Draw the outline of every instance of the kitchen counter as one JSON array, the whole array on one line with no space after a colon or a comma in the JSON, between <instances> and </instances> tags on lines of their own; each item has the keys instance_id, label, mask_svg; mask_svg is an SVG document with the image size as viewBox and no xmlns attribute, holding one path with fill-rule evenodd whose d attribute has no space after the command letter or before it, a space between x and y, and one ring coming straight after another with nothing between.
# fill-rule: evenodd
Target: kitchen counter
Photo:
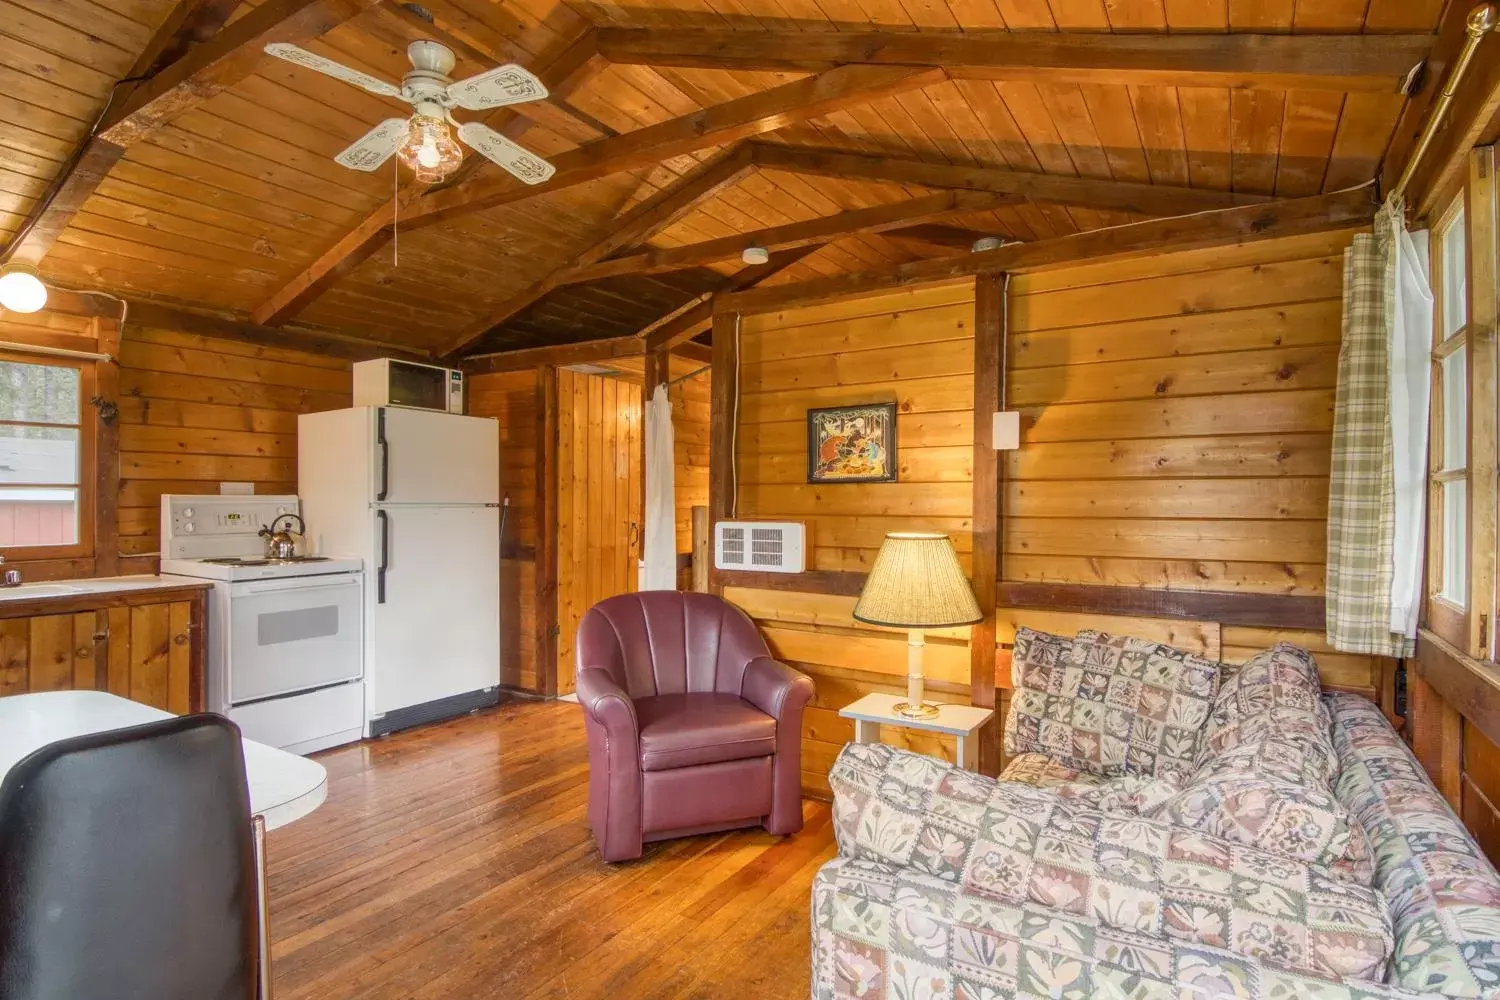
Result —
<instances>
[{"instance_id":1,"label":"kitchen counter","mask_svg":"<svg viewBox=\"0 0 1500 1000\"><path fill-rule=\"evenodd\" d=\"M0 587L0 602L76 599L82 597L132 592L192 589L205 589L213 585L205 580L182 576L141 574L111 577L75 579L55 581L25 582L15 587Z\"/></svg>"}]
</instances>

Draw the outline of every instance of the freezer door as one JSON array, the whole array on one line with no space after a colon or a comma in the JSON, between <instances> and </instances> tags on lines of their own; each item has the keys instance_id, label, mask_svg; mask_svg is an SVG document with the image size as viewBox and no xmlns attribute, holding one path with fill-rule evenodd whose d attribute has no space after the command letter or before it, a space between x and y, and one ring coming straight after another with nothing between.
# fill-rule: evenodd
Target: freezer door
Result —
<instances>
[{"instance_id":1,"label":"freezer door","mask_svg":"<svg viewBox=\"0 0 1500 1000\"><path fill-rule=\"evenodd\" d=\"M370 629L366 663L367 703L371 718L395 710L497 685L500 677L499 596L499 511L495 508L426 506L378 510L374 524L377 567L369 588Z\"/></svg>"},{"instance_id":2,"label":"freezer door","mask_svg":"<svg viewBox=\"0 0 1500 1000\"><path fill-rule=\"evenodd\" d=\"M421 503L476 504L499 502L499 446L498 423L494 419L384 406L377 411L377 453L375 461L374 499L378 503L398 504Z\"/></svg>"}]
</instances>

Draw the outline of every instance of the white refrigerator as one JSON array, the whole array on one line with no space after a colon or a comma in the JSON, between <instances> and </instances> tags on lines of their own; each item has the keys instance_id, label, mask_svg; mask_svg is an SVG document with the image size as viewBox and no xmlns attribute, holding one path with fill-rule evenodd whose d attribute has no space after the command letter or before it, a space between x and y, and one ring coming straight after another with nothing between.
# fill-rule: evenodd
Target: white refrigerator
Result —
<instances>
[{"instance_id":1,"label":"white refrigerator","mask_svg":"<svg viewBox=\"0 0 1500 1000\"><path fill-rule=\"evenodd\" d=\"M499 596L500 561L499 440L497 420L407 408L367 406L298 416L298 487L309 539L319 553L361 556L365 566L365 736L374 736L457 715L497 702L500 673Z\"/></svg>"}]
</instances>

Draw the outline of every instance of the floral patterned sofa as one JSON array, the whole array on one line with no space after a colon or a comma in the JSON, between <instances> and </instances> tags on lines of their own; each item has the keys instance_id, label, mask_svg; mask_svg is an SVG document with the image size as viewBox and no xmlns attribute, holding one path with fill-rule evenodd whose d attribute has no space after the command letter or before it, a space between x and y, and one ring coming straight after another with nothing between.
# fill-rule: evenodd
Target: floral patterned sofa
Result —
<instances>
[{"instance_id":1,"label":"floral patterned sofa","mask_svg":"<svg viewBox=\"0 0 1500 1000\"><path fill-rule=\"evenodd\" d=\"M1215 693L1191 769L1087 771L1042 754L1022 754L998 781L932 759L881 745L850 744L830 772L839 855L817 873L812 896L812 995L815 1000L1017 1000L1033 998L1248 998L1252 1000L1477 997L1500 1000L1500 879L1375 705L1354 695L1317 695L1316 668L1305 651L1279 647Z\"/></svg>"}]
</instances>

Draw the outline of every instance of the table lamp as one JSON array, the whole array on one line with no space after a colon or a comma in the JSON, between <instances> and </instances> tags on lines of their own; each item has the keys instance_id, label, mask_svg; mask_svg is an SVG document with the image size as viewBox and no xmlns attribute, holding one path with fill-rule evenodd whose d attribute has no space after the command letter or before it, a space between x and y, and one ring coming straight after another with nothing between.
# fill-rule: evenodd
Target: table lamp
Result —
<instances>
[{"instance_id":1,"label":"table lamp","mask_svg":"<svg viewBox=\"0 0 1500 1000\"><path fill-rule=\"evenodd\" d=\"M922 662L925 630L974 624L983 617L949 536L939 533L897 532L886 535L854 609L853 618L866 624L908 629L908 699L894 706L895 713L909 719L929 719L938 715L938 706L924 702Z\"/></svg>"}]
</instances>

